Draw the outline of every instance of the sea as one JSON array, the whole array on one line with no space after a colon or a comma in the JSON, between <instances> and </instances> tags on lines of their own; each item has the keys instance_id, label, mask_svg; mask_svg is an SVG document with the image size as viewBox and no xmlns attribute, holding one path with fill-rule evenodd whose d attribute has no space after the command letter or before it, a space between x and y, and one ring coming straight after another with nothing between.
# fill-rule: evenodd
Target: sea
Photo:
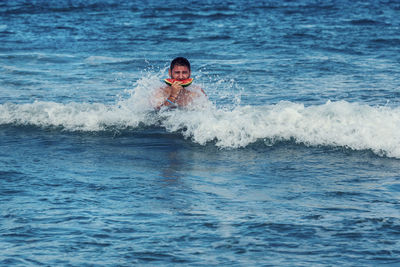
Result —
<instances>
[{"instance_id":1,"label":"sea","mask_svg":"<svg viewBox=\"0 0 400 267\"><path fill-rule=\"evenodd\" d=\"M1 0L0 5L0 266L400 266L400 0L192 0L186 1L168 0ZM184 108L154 110L150 103L155 91L163 86L171 60L180 55L190 60L194 83L207 93L207 101Z\"/></svg>"}]
</instances>

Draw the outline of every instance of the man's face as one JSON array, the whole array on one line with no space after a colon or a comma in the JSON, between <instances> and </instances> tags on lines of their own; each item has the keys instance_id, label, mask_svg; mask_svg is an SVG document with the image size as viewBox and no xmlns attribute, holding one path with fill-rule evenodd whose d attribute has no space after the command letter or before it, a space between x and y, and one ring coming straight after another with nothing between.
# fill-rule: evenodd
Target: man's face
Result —
<instances>
[{"instance_id":1,"label":"man's face","mask_svg":"<svg viewBox=\"0 0 400 267\"><path fill-rule=\"evenodd\" d=\"M174 68L169 70L169 74L171 78L179 80L184 80L189 78L190 76L190 71L188 67L187 66L183 66L175 65Z\"/></svg>"}]
</instances>

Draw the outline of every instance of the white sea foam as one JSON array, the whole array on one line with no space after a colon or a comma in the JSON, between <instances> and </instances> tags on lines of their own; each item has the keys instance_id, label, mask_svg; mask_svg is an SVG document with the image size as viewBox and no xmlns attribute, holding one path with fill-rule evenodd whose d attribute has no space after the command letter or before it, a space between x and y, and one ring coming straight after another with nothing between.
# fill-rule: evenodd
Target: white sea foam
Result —
<instances>
[{"instance_id":1,"label":"white sea foam","mask_svg":"<svg viewBox=\"0 0 400 267\"><path fill-rule=\"evenodd\" d=\"M294 140L299 143L310 145L342 146L357 150L370 149L377 153L400 158L400 109L393 109L382 107L372 107L364 105L354 104L342 101L334 103L329 102L323 105L306 107L304 105L288 102L282 102L275 105L259 106L249 106L237 107L232 110L211 109L198 113L176 113L163 123L167 129L177 131L182 130L184 135L201 144L214 140L219 147L244 147L258 140L266 139L273 142L280 140Z\"/></svg>"},{"instance_id":2,"label":"white sea foam","mask_svg":"<svg viewBox=\"0 0 400 267\"><path fill-rule=\"evenodd\" d=\"M217 106L210 101L198 107L189 109L165 110L154 112L149 100L153 89L162 86L161 82L155 82L148 79L141 79L135 86L135 90L127 91L129 97L124 98L112 105L107 105L100 103L72 103L36 102L28 104L18 104L8 103L0 105L0 124L23 125L33 125L41 127L58 127L70 131L106 131L110 129L126 129L139 127L142 125L163 127L169 132L180 132L184 137L202 145L212 143L222 148L236 148L245 147L257 141L264 140L269 144L279 141L291 140L295 142L313 146L338 146L358 150L371 150L378 154L396 158L400 158L400 108L380 106L371 106L343 101L337 102L330 102L320 105L306 106L302 104L290 102L282 102L273 105L255 106L237 106L229 109Z\"/></svg>"}]
</instances>

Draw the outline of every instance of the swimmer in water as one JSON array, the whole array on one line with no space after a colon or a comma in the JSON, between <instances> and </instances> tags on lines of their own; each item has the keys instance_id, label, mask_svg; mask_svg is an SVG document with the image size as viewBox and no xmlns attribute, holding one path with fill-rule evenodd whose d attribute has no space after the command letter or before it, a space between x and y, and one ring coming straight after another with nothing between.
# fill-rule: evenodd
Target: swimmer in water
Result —
<instances>
[{"instance_id":1,"label":"swimmer in water","mask_svg":"<svg viewBox=\"0 0 400 267\"><path fill-rule=\"evenodd\" d=\"M186 107L190 105L196 101L197 98L206 97L205 92L199 87L195 85L190 85L186 87L182 86L184 80L189 79L191 75L191 70L189 61L183 57L178 57L173 59L170 65L169 71L168 71L170 78L175 80L169 85L167 85L158 89L154 95L154 98L152 102L155 109L159 109L164 106L172 108L181 107Z\"/></svg>"}]
</instances>

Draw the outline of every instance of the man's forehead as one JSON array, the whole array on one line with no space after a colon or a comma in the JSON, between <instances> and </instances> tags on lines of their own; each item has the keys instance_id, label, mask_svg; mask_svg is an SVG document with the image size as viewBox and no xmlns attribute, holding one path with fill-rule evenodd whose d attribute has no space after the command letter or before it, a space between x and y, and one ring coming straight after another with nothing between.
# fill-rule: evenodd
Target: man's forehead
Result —
<instances>
[{"instance_id":1,"label":"man's forehead","mask_svg":"<svg viewBox=\"0 0 400 267\"><path fill-rule=\"evenodd\" d=\"M183 66L177 65L175 66L174 66L172 71L189 71L189 68L187 66Z\"/></svg>"}]
</instances>

